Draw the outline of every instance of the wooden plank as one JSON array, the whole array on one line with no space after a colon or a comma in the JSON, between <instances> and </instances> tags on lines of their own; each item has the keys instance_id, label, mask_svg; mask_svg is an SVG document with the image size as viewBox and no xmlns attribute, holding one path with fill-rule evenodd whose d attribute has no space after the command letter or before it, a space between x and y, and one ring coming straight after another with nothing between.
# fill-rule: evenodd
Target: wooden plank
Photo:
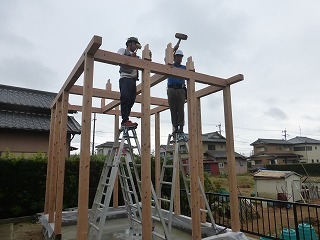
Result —
<instances>
[{"instance_id":1,"label":"wooden plank","mask_svg":"<svg viewBox=\"0 0 320 240\"><path fill-rule=\"evenodd\" d=\"M61 101L58 101L55 106L56 110L55 113L54 134L53 156L53 162L51 170L51 179L52 179L50 187L50 192L49 213L48 223L52 223L55 221L54 218L56 194L57 173L58 157L58 150L59 136L59 132L61 120Z\"/></svg>"},{"instance_id":2,"label":"wooden plank","mask_svg":"<svg viewBox=\"0 0 320 240\"><path fill-rule=\"evenodd\" d=\"M117 175L114 186L113 193L113 206L114 208L118 208L118 199L119 185L119 181L118 179L119 175L117 173ZM119 115L115 115L114 122L114 141L115 143L119 135L119 119ZM117 107L116 110L119 110L119 107ZM111 85L110 88L111 90Z\"/></svg>"},{"instance_id":3,"label":"wooden plank","mask_svg":"<svg viewBox=\"0 0 320 240\"><path fill-rule=\"evenodd\" d=\"M51 108L51 112L50 129L49 141L48 152L48 162L47 166L46 183L45 203L44 208L44 214L48 214L49 208L50 190L50 184L52 180L51 171L52 171L53 157L53 152L54 136L54 132L55 114L55 108Z\"/></svg>"},{"instance_id":4,"label":"wooden plank","mask_svg":"<svg viewBox=\"0 0 320 240\"><path fill-rule=\"evenodd\" d=\"M160 151L160 113L156 113L155 116L155 187L157 196L161 196L160 181L161 166ZM161 202L162 201L159 201L159 205Z\"/></svg>"},{"instance_id":5,"label":"wooden plank","mask_svg":"<svg viewBox=\"0 0 320 240\"><path fill-rule=\"evenodd\" d=\"M150 81L150 85L151 87L159 83L168 77L165 76L156 74L154 75L152 75ZM105 106L102 110L103 112L107 112L107 111L112 109L120 105L120 101L113 101ZM141 84L137 85L137 95L141 93L141 88L142 84L140 83Z\"/></svg>"},{"instance_id":6,"label":"wooden plank","mask_svg":"<svg viewBox=\"0 0 320 240\"><path fill-rule=\"evenodd\" d=\"M122 65L136 68L140 70L146 68L151 70L151 72L156 73L162 75L170 75L176 77L182 78L187 80L190 79L195 79L196 82L217 86L226 86L226 81L225 79L208 75L191 71L187 71L183 69L177 68L171 65L166 65L149 61L143 59L133 58L129 56L122 55L115 53L98 49L94 56L96 61L109 64L116 65Z\"/></svg>"},{"instance_id":7,"label":"wooden plank","mask_svg":"<svg viewBox=\"0 0 320 240\"><path fill-rule=\"evenodd\" d=\"M68 92L63 92L62 98L61 111L61 122L59 132L60 132L59 143L58 165L57 186L56 211L54 232L56 237L61 236L62 234L61 229L62 231L62 220L63 198L64 185L65 167L65 161L67 156L66 152L67 146L67 131L68 109L68 104L69 96Z\"/></svg>"},{"instance_id":8,"label":"wooden plank","mask_svg":"<svg viewBox=\"0 0 320 240\"><path fill-rule=\"evenodd\" d=\"M91 119L92 97L93 80L94 60L91 55L87 55L85 61L84 81L82 109L81 139L80 159L79 174L78 208L77 235L77 240L87 240L88 228L88 211L89 189L89 183L90 161L90 152L89 145L90 147Z\"/></svg>"},{"instance_id":9,"label":"wooden plank","mask_svg":"<svg viewBox=\"0 0 320 240\"><path fill-rule=\"evenodd\" d=\"M198 179L199 170L197 169L199 168L196 150L195 147L197 144L196 140L197 138L196 118L195 101L195 79L190 79L187 83L187 91L188 100L187 98L188 106L188 120L189 142L189 152L190 174L190 190L191 196L190 200L191 204L192 234L192 239L197 240L201 239L200 202L200 195ZM188 58L187 65L187 69L193 69L193 63L191 58Z\"/></svg>"},{"instance_id":10,"label":"wooden plank","mask_svg":"<svg viewBox=\"0 0 320 240\"><path fill-rule=\"evenodd\" d=\"M70 74L66 80L64 84L55 98L51 106L52 107L58 99L60 99L64 91L69 91L70 89L75 83L84 71L84 62L86 54L94 54L99 48L102 44L102 37L94 35L83 53L80 57Z\"/></svg>"},{"instance_id":11,"label":"wooden plank","mask_svg":"<svg viewBox=\"0 0 320 240\"><path fill-rule=\"evenodd\" d=\"M69 110L77 111L82 112L82 106L77 105L73 105L69 104ZM121 111L119 110L109 110L109 111L104 113L104 114L115 115L121 115ZM133 117L141 118L141 113L137 112L132 112L131 111L130 116ZM102 113L101 110L101 108L92 107L91 110L92 113Z\"/></svg>"},{"instance_id":12,"label":"wooden plank","mask_svg":"<svg viewBox=\"0 0 320 240\"><path fill-rule=\"evenodd\" d=\"M151 205L151 163L150 158L151 154L150 137L150 70L144 69L142 76L142 99L143 99L141 108L142 110L141 129L144 129L141 132L141 162L142 166L141 175L141 186L142 218L142 240L148 240L152 239L152 221L151 216L152 212ZM147 44L143 52L143 58L149 57L149 47Z\"/></svg>"},{"instance_id":13,"label":"wooden plank","mask_svg":"<svg viewBox=\"0 0 320 240\"><path fill-rule=\"evenodd\" d=\"M240 220L239 216L238 195L237 189L236 166L235 155L234 144L233 127L232 116L232 112L231 95L230 86L228 86L223 90L224 108L225 121L226 131L226 147L228 171L228 178L230 197L230 204L231 224L232 232L236 232L240 231Z\"/></svg>"},{"instance_id":14,"label":"wooden plank","mask_svg":"<svg viewBox=\"0 0 320 240\"><path fill-rule=\"evenodd\" d=\"M115 100L120 100L120 93L116 91L106 90L101 89L93 88L93 97L110 99ZM150 97L150 104L153 105L164 106L168 106L168 102L167 99L163 98L155 97ZM70 89L70 93L73 94L78 95L82 95L83 90L81 89L84 87L76 85L75 85ZM136 101L137 103L141 103L142 102L142 98L141 95L137 95L136 97Z\"/></svg>"},{"instance_id":15,"label":"wooden plank","mask_svg":"<svg viewBox=\"0 0 320 240\"><path fill-rule=\"evenodd\" d=\"M196 97L199 98L203 97L216 92L223 90L223 87L209 86L207 87L206 87L197 91L196 93ZM226 81L228 85L230 85L237 82L242 81L244 78L245 77L241 74L237 74L239 75L236 75L227 79Z\"/></svg>"},{"instance_id":16,"label":"wooden plank","mask_svg":"<svg viewBox=\"0 0 320 240\"><path fill-rule=\"evenodd\" d=\"M198 148L197 147L197 152L199 176L203 187L204 187L204 177L203 158L203 151L202 132L202 128L201 109L201 100L200 98L196 98L196 107L195 105L196 113L196 125L197 131L196 129L197 135L197 140L196 140ZM203 212L201 214L201 222L205 223L206 221L206 214L207 213ZM203 199L201 197L200 206L201 209L205 209L205 203Z\"/></svg>"}]
</instances>

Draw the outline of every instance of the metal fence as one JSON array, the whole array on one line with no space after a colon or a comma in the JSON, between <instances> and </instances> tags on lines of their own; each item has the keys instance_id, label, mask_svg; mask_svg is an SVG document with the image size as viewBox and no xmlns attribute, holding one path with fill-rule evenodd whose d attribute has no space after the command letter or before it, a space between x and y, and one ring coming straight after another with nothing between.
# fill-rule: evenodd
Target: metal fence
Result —
<instances>
[{"instance_id":1,"label":"metal fence","mask_svg":"<svg viewBox=\"0 0 320 240\"><path fill-rule=\"evenodd\" d=\"M260 236L260 239L276 239L319 240L320 226L319 219L320 209L320 205L291 202L253 197L247 197L239 196L239 214L241 225L241 231L256 236ZM231 226L229 196L224 194L206 193L208 201L211 207L216 224L230 228ZM185 201L181 201L182 207L181 205L182 214L191 216L189 206L185 206ZM185 193L181 192L181 198L184 198Z\"/></svg>"}]
</instances>

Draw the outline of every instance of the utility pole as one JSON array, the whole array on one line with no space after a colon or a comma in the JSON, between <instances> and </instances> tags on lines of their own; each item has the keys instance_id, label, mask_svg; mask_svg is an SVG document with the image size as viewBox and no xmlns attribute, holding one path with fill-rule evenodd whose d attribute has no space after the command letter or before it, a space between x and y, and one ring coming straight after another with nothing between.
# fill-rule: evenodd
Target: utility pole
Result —
<instances>
[{"instance_id":1,"label":"utility pole","mask_svg":"<svg viewBox=\"0 0 320 240\"><path fill-rule=\"evenodd\" d=\"M286 128L284 128L286 129L281 132L285 134L281 136L284 136L285 139L283 140L287 140L287 136L288 136Z\"/></svg>"},{"instance_id":2,"label":"utility pole","mask_svg":"<svg viewBox=\"0 0 320 240\"><path fill-rule=\"evenodd\" d=\"M220 121L218 125L215 126L219 128L219 133L221 136L221 124Z\"/></svg>"},{"instance_id":3,"label":"utility pole","mask_svg":"<svg viewBox=\"0 0 320 240\"><path fill-rule=\"evenodd\" d=\"M92 148L92 154L90 155L94 155L94 149L95 135L95 127L96 117L96 113L94 113L93 124L93 133Z\"/></svg>"}]
</instances>

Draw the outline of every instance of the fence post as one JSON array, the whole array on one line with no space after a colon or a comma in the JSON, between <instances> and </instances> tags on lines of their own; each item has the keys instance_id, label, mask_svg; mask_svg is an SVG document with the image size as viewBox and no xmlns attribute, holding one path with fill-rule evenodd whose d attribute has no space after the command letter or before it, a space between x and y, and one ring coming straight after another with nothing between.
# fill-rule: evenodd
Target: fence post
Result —
<instances>
[{"instance_id":1,"label":"fence post","mask_svg":"<svg viewBox=\"0 0 320 240\"><path fill-rule=\"evenodd\" d=\"M291 205L293 206L294 222L296 232L296 236L297 240L300 240L298 225L297 209L295 208L297 208L296 204Z\"/></svg>"}]
</instances>

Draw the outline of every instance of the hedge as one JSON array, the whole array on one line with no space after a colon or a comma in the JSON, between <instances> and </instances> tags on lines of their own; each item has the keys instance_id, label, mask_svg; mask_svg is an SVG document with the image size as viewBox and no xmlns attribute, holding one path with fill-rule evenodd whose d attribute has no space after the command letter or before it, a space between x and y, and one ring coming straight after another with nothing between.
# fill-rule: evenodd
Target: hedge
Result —
<instances>
[{"instance_id":1,"label":"hedge","mask_svg":"<svg viewBox=\"0 0 320 240\"><path fill-rule=\"evenodd\" d=\"M320 176L320 171L319 173L320 165L319 163L300 163L302 164L297 164L279 165L268 165L265 167L269 170L289 171L292 171L304 176Z\"/></svg>"},{"instance_id":2,"label":"hedge","mask_svg":"<svg viewBox=\"0 0 320 240\"><path fill-rule=\"evenodd\" d=\"M39 155L39 156L28 158L21 157L17 158L10 156L5 156L0 158L0 167L1 171L0 178L0 218L8 218L33 215L43 211L45 199L46 178L47 168L47 158ZM64 200L63 205L63 209L78 206L78 199L79 157L77 154L66 161L65 170ZM91 159L90 169L89 204L91 206L101 174L105 157L94 155Z\"/></svg>"}]
</instances>

